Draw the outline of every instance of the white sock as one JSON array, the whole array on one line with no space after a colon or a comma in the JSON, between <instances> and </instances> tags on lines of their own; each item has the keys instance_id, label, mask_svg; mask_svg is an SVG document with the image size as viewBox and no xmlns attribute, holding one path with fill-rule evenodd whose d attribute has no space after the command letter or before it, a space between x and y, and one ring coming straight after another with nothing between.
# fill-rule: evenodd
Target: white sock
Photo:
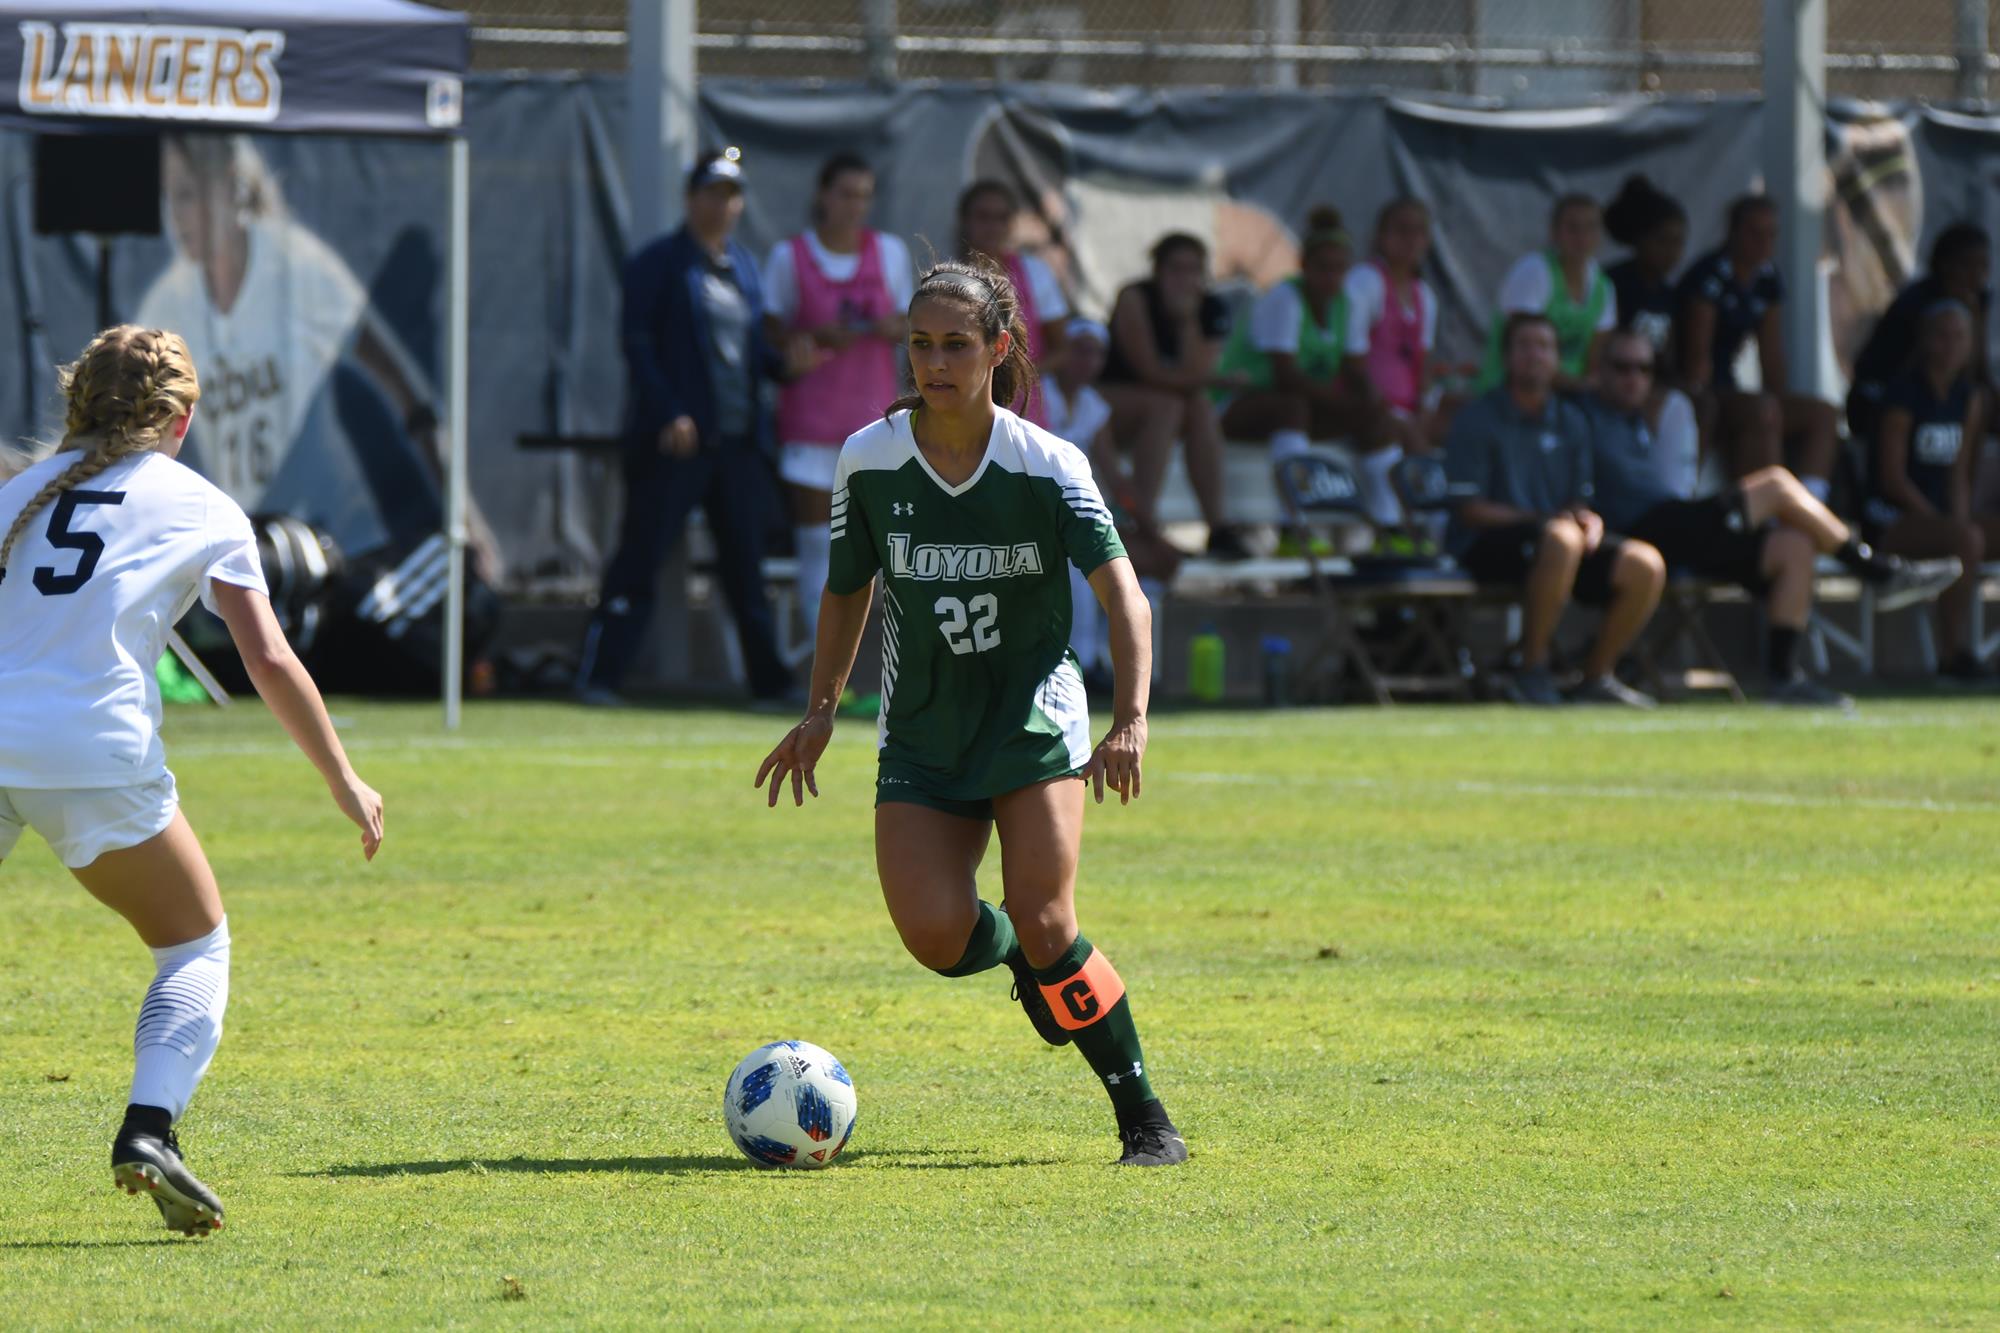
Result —
<instances>
[{"instance_id":1,"label":"white sock","mask_svg":"<svg viewBox=\"0 0 2000 1333\"><path fill-rule=\"evenodd\" d=\"M1072 629L1069 642L1083 670L1088 673L1097 663L1101 657L1099 627L1102 612L1094 592L1087 580L1072 563L1069 570L1073 607Z\"/></svg>"},{"instance_id":2,"label":"white sock","mask_svg":"<svg viewBox=\"0 0 2000 1333\"><path fill-rule=\"evenodd\" d=\"M1311 442L1305 432L1296 430L1280 430L1272 433L1269 442L1272 463L1276 464L1289 458L1307 453Z\"/></svg>"},{"instance_id":3,"label":"white sock","mask_svg":"<svg viewBox=\"0 0 2000 1333\"><path fill-rule=\"evenodd\" d=\"M1392 471L1405 455L1401 445L1391 446L1361 455L1359 480L1368 514L1375 523L1382 526L1397 526L1403 522L1403 510L1391 477Z\"/></svg>"},{"instance_id":4,"label":"white sock","mask_svg":"<svg viewBox=\"0 0 2000 1333\"><path fill-rule=\"evenodd\" d=\"M208 935L180 945L152 950L158 969L141 1009L135 1036L135 1070L129 1102L164 1109L175 1122L181 1119L219 1044L228 994L230 955L230 938L226 919Z\"/></svg>"},{"instance_id":5,"label":"white sock","mask_svg":"<svg viewBox=\"0 0 2000 1333\"><path fill-rule=\"evenodd\" d=\"M1831 484L1829 479L1812 476L1806 476L1799 479L1804 487L1812 496L1823 504L1828 503L1831 493Z\"/></svg>"},{"instance_id":6,"label":"white sock","mask_svg":"<svg viewBox=\"0 0 2000 1333\"><path fill-rule=\"evenodd\" d=\"M794 528L797 563L796 587L802 613L809 637L816 635L818 614L828 575L830 559L830 528L825 524L799 526Z\"/></svg>"}]
</instances>

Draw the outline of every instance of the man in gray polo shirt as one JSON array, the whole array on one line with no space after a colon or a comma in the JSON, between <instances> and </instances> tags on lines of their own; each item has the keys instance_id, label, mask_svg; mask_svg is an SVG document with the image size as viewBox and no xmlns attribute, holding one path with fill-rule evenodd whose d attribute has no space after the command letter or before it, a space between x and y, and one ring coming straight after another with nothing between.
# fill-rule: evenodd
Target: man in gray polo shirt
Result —
<instances>
[{"instance_id":1,"label":"man in gray polo shirt","mask_svg":"<svg viewBox=\"0 0 2000 1333\"><path fill-rule=\"evenodd\" d=\"M1584 662L1583 679L1569 694L1571 701L1653 707L1653 699L1615 679L1614 666L1653 614L1665 582L1665 563L1649 544L1608 535L1594 505L1590 425L1581 408L1554 393L1558 364L1556 331L1545 316L1523 312L1510 316L1502 335L1506 382L1459 411L1445 445L1445 466L1450 482L1473 493L1453 513L1447 544L1461 566L1482 583L1523 584L1524 622L1511 693L1518 702L1547 705L1564 701L1549 669L1551 639L1570 597L1604 609L1604 620Z\"/></svg>"}]
</instances>

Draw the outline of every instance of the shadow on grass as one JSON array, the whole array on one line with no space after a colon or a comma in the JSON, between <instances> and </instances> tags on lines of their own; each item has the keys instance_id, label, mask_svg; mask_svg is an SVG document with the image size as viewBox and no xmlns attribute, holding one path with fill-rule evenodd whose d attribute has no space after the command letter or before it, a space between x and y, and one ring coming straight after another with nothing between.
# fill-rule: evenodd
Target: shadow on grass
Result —
<instances>
[{"instance_id":1,"label":"shadow on grass","mask_svg":"<svg viewBox=\"0 0 2000 1333\"><path fill-rule=\"evenodd\" d=\"M157 1238L105 1240L74 1240L0 1241L0 1250L77 1250L110 1248L170 1246L179 1243L172 1236L162 1236Z\"/></svg>"},{"instance_id":2,"label":"shadow on grass","mask_svg":"<svg viewBox=\"0 0 2000 1333\"><path fill-rule=\"evenodd\" d=\"M505 1159L462 1159L381 1163L339 1164L315 1171L301 1171L288 1174L307 1177L382 1177L431 1175L464 1172L480 1173L509 1172L543 1174L573 1174L607 1172L674 1175L754 1170L752 1164L744 1158L715 1155L685 1155L677 1156L564 1159L514 1157Z\"/></svg>"},{"instance_id":3,"label":"shadow on grass","mask_svg":"<svg viewBox=\"0 0 2000 1333\"><path fill-rule=\"evenodd\" d=\"M566 1159L527 1158L442 1160L380 1163L338 1164L319 1170L287 1173L296 1177L381 1178L463 1173L579 1174L605 1172L668 1175L731 1173L761 1170L745 1158L720 1155L685 1155L677 1156ZM1064 1165L1054 1158L967 1159L946 1157L939 1149L917 1149L906 1151L860 1151L847 1154L843 1163L907 1170L955 1170Z\"/></svg>"}]
</instances>

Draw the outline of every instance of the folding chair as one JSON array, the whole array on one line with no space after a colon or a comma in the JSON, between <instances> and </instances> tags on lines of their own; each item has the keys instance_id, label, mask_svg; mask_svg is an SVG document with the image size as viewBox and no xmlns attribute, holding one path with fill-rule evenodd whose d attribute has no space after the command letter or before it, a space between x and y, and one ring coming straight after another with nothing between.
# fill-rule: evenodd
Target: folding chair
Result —
<instances>
[{"instance_id":1,"label":"folding chair","mask_svg":"<svg viewBox=\"0 0 2000 1333\"><path fill-rule=\"evenodd\" d=\"M1311 531L1313 520L1355 524L1377 533L1362 498L1358 479L1346 464L1317 454L1287 459L1276 468L1278 490L1294 533L1307 561L1311 586L1324 616L1320 641L1304 663L1307 681L1327 680L1338 696L1351 675L1363 697L1387 704L1400 694L1444 694L1461 698L1471 697L1472 666L1460 633L1464 609L1477 589L1447 561L1431 555L1374 555L1335 560L1317 554ZM1454 501L1436 460L1410 458L1400 466L1394 480L1410 513L1435 513ZM1390 633L1372 642L1357 631L1354 614L1356 607L1395 608L1402 617Z\"/></svg>"}]
</instances>

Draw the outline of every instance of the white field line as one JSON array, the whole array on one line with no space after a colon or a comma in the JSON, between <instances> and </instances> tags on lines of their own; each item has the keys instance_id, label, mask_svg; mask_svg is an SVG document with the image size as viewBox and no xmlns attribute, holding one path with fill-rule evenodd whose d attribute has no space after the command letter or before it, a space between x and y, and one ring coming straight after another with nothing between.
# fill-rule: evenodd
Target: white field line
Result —
<instances>
[{"instance_id":1,"label":"white field line","mask_svg":"<svg viewBox=\"0 0 2000 1333\"><path fill-rule=\"evenodd\" d=\"M1968 724L1965 712L1870 714L1865 708L1857 716L1831 711L1777 711L1769 708L1711 709L1665 715L1566 710L1539 718L1516 710L1465 708L1452 719L1417 722L1395 709L1306 710L1245 716L1239 721L1219 717L1196 720L1171 716L1152 720L1154 737L1205 739L1284 734L1449 737L1501 734L1511 737L1682 734L1838 729L1909 730L1925 727L1960 729ZM2000 708L1993 717L2000 724Z\"/></svg>"},{"instance_id":2,"label":"white field line","mask_svg":"<svg viewBox=\"0 0 2000 1333\"><path fill-rule=\"evenodd\" d=\"M2000 803L1762 791L1727 788L1683 789L1626 785L1570 784L1480 780L1385 779L1360 776L1300 775L1296 777L1261 773L1175 772L1168 769L1152 780L1153 785L1168 786L1175 780L1209 784L1287 787L1324 787L1427 795L1450 794L1483 796L1742 804L1809 809L1860 809L1943 814L2000 814Z\"/></svg>"}]
</instances>

